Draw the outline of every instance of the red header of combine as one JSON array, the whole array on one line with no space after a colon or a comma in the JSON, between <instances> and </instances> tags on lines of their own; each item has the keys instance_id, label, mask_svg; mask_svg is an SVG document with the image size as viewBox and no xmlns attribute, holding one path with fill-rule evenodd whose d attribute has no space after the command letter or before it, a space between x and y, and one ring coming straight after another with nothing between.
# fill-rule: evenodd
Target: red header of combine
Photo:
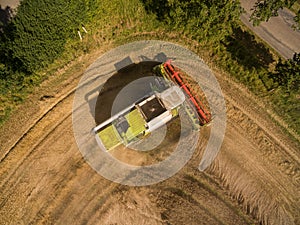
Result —
<instances>
[{"instance_id":1,"label":"red header of combine","mask_svg":"<svg viewBox=\"0 0 300 225\"><path fill-rule=\"evenodd\" d=\"M179 85L184 91L188 97L190 101L195 107L196 111L197 111L200 124L200 125L204 125L210 122L211 120L211 115L208 110L207 111L203 104L192 92L188 85L184 83L180 75L179 70L178 72L172 64L171 66L171 60L167 60L163 65L164 68L170 79Z\"/></svg>"}]
</instances>

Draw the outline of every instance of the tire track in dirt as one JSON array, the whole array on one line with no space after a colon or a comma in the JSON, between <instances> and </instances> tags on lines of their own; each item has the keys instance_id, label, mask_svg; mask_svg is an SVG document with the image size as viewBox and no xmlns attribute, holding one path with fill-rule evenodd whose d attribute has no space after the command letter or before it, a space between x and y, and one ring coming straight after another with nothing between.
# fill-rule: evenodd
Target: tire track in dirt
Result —
<instances>
[{"instance_id":1,"label":"tire track in dirt","mask_svg":"<svg viewBox=\"0 0 300 225\"><path fill-rule=\"evenodd\" d=\"M234 121L229 114L227 126L227 131L223 147L211 169L208 173L215 174L219 179L223 181L223 185L229 189L232 196L244 205L245 210L261 220L265 224L272 224L276 221L280 224L297 224L297 215L299 200L298 184L294 176L288 175L279 170L279 163L281 159L288 157L292 159L289 154L277 154L273 153L268 157L263 157L264 149L251 138L256 136L247 127L243 126L243 121L250 118L242 118L238 121ZM239 110L235 108L234 115L239 114ZM279 147L275 150L280 153L283 150ZM295 171L297 171L297 162L294 161ZM252 124L252 121L249 121L245 124Z\"/></svg>"},{"instance_id":2,"label":"tire track in dirt","mask_svg":"<svg viewBox=\"0 0 300 225\"><path fill-rule=\"evenodd\" d=\"M54 200L47 202L43 207L37 214L40 215L41 219L46 219L42 216L49 214L53 214L49 218L53 220L57 220L61 218L65 210L62 210L69 201L71 203L75 200L72 200L72 194L69 193L68 188L65 188L66 183L62 182L65 180L70 182L76 175L70 177L68 174L68 169L65 173L61 174L55 174L52 176L60 178L55 182L58 186L54 188L53 192L59 192L59 194L55 196L55 203ZM88 201L86 208L92 208L87 215L89 215L83 218L88 218L93 216L97 212L98 212L100 208L105 208L105 204L107 205L106 207L112 206L110 202L106 203L107 198L111 198L114 194L110 195L111 192L109 186L106 195L107 196L105 201L93 202ZM59 120L52 130L56 131L59 127L63 126L67 127L64 129L68 130L68 125L65 124L65 119L61 119L63 120ZM26 164L24 165L29 166L26 161L32 162L29 158L34 154L37 156L38 152L34 152L28 154L30 155L26 157L21 164ZM32 151L39 147L40 150L44 149L43 142L45 141L47 142L46 138L43 138L32 150ZM52 132L50 132L51 134L46 135L49 139L50 144L54 138L51 138ZM19 165L16 170L22 171ZM18 174L14 173L13 176L20 177ZM35 130L31 132L42 133ZM64 111L66 107L62 107L62 111ZM45 116L44 120L48 120L47 116ZM64 132L60 132L58 136L62 136L60 135ZM39 222L34 219L33 222ZM19 184L18 180L15 185ZM206 213L205 209L202 213ZM31 136L28 134L27 138ZM66 118L70 118L67 115ZM42 124L45 121L41 121ZM18 143L21 145L23 143ZM101 210L102 214L104 212ZM182 190L182 188L178 190ZM11 180L14 181L14 179ZM52 209L55 208L55 210Z\"/></svg>"},{"instance_id":3,"label":"tire track in dirt","mask_svg":"<svg viewBox=\"0 0 300 225\"><path fill-rule=\"evenodd\" d=\"M137 224L147 224L151 225L160 224L164 224L160 216L156 209L155 203L147 197L148 195L151 199L148 188L143 187L141 188L130 188L125 186L121 186L111 193L110 200L105 206L97 209L88 222L88 224L98 224L100 220L104 224L122 224L126 225Z\"/></svg>"},{"instance_id":4,"label":"tire track in dirt","mask_svg":"<svg viewBox=\"0 0 300 225\"><path fill-rule=\"evenodd\" d=\"M278 126L271 131L270 128L266 128L265 124L267 120L263 121L254 115L260 114L260 110L256 110L263 106L258 106L254 104L249 104L245 105L231 98L229 102L230 102L230 107L228 104L228 114L232 121L236 124L243 128L251 138L253 142L255 142L258 147L257 149L261 151L263 157L269 158L272 162L276 162L276 166L278 166L281 171L287 175L287 177L292 177L292 181L296 186L300 185L299 181L300 173L300 161L299 154L297 151L297 146L292 146L282 138L281 140L273 134L278 130ZM255 108L255 113L248 113ZM228 99L228 96L225 97Z\"/></svg>"},{"instance_id":5,"label":"tire track in dirt","mask_svg":"<svg viewBox=\"0 0 300 225\"><path fill-rule=\"evenodd\" d=\"M9 173L5 171L1 174L1 178L4 182L1 183L2 190L8 189L7 192L13 192L19 186L20 180L22 181L24 174L29 169L31 165L35 164L35 160L32 160L32 158L38 150L42 144L50 138L52 133L58 129L63 123L71 114L69 113L61 119L59 118L60 114L58 112L57 122L56 120L53 126L50 121L50 129L43 135L42 135L45 128L49 128L49 126L44 126L43 122L47 125L49 114L44 117L33 129L26 134L26 137L22 138L19 143L13 150L6 158L5 162L2 162L3 168L7 168L7 171L11 170L13 171ZM43 137L37 139L35 135L31 136L31 132L39 134ZM18 177L17 183L12 177ZM11 168L7 165L10 165L16 166ZM5 202L1 203L3 209L3 205ZM53 107L52 109L54 112L55 110ZM28 146L27 148L24 146ZM31 195L29 192L29 196Z\"/></svg>"},{"instance_id":6,"label":"tire track in dirt","mask_svg":"<svg viewBox=\"0 0 300 225\"><path fill-rule=\"evenodd\" d=\"M226 98L230 102L234 104L234 106L238 108L248 117L277 143L281 148L298 162L300 158L297 150L300 146L300 137L292 130L288 129L288 125L281 120L264 103L265 99L260 99L252 94L251 95L250 91L241 85L235 82L225 74L219 73L215 73L215 74L219 81L224 94ZM291 141L287 134L287 133L298 141L297 143ZM282 130L282 127L286 129L287 130Z\"/></svg>"},{"instance_id":7,"label":"tire track in dirt","mask_svg":"<svg viewBox=\"0 0 300 225\"><path fill-rule=\"evenodd\" d=\"M129 195L127 192L120 194L120 188L116 189L117 185L108 181L103 184L104 179L99 176L86 165L79 155L79 159L72 159L72 154L80 155L73 138L69 139L72 134L70 128L71 124L70 117L67 115L61 119L61 115L70 110L71 101L60 104L41 120L15 147L2 163L9 170L14 170L10 173L4 173L7 178L5 183L1 185L1 190L5 193L7 201L2 204L2 210L4 221L16 222L20 218L24 223L31 222L34 224L50 221L61 221L61 223L77 223L70 214L76 213L84 222L97 221L97 216L109 222L114 211L109 211L115 204L125 213L118 216L123 219L125 214L129 212L125 203L119 203L117 196L124 198ZM79 175L80 171L85 174L86 170L91 171L94 175L96 182L86 183L90 189L82 190L85 195L91 197L83 199L76 196L81 193L72 186L77 183L77 179L86 180ZM135 208L129 224L133 224L137 218L141 221L145 213ZM20 155L23 157L16 169L9 166L13 159ZM155 207L151 207L148 211L147 215L152 216L152 220L160 223L159 216L152 212ZM46 128L50 132L43 138L39 139L30 133L42 134ZM27 206L19 211L10 207L10 206L23 204L25 201ZM53 156L55 161L47 166L43 167L43 163L53 160ZM32 171L36 169L40 167L41 174L36 174ZM45 124L48 121L54 128L50 129ZM50 117L54 119L54 124L48 120ZM95 191L94 185L99 185L99 189ZM68 164L67 159L71 159L71 165ZM207 210L205 207L202 213L206 214ZM143 216L136 216L137 212ZM144 221L143 224L149 224L149 222ZM58 118L53 118L55 113ZM59 143L61 138L64 143ZM148 197L143 194L143 199ZM33 149L31 145L36 143ZM27 152L29 149L29 154L22 154Z\"/></svg>"},{"instance_id":8,"label":"tire track in dirt","mask_svg":"<svg viewBox=\"0 0 300 225\"><path fill-rule=\"evenodd\" d=\"M101 177L85 163L77 148L72 132L72 123L70 118L72 93L53 107L19 139L1 161L0 178L1 201L0 212L0 224L28 223L37 224L43 223L78 224L109 224L113 223L122 224L171 224L181 223L197 224L205 218L209 221L220 224L235 224L256 223L244 213L252 214L265 224L269 224L277 218L278 223L285 224L297 224L289 221L289 217L296 217L297 209L297 186L299 182L298 168L299 164L299 155L296 150L278 130L269 119L265 121L263 115L253 115L251 109L255 108L254 104L230 85L224 82L225 78L219 78L228 102L228 112L230 120L224 145L214 164L206 173L202 174L197 170L198 159L202 154L200 150L195 154L194 163L186 165L188 172L184 170L168 180L160 184L142 188L130 188L115 184ZM236 202L231 202L225 195L232 195ZM207 186L200 184L203 180L207 181ZM234 141L240 137L240 144ZM206 146L200 142L200 149ZM226 188L229 192L223 191L222 187ZM130 219L124 222L126 218Z\"/></svg>"},{"instance_id":9,"label":"tire track in dirt","mask_svg":"<svg viewBox=\"0 0 300 225\"><path fill-rule=\"evenodd\" d=\"M167 224L245 224L257 224L251 218L245 215L240 211L239 206L233 204L229 199L225 200L226 197L220 199L220 195L224 195L221 189L217 190L215 185L207 180L203 174L199 176L199 173L195 174L191 173L197 171L197 165L195 164L195 170L187 172L180 173L180 175L176 175L176 178L166 181L164 184L158 185L160 191L158 195L159 197L157 203L161 208L161 213Z\"/></svg>"},{"instance_id":10,"label":"tire track in dirt","mask_svg":"<svg viewBox=\"0 0 300 225\"><path fill-rule=\"evenodd\" d=\"M69 130L69 126L70 122L68 120L68 125L66 125L66 119L70 120L70 115L72 114L68 114L61 119L58 116L58 119L51 129L49 129L47 133L43 137L38 140L27 140L28 138L30 139L30 133L32 132L41 134L43 130L43 127L39 127L40 123L44 123L49 119L47 114L27 135L26 138L22 139L20 143L14 149L14 154L18 154L23 153L17 149L19 145L23 146L26 145L30 146L30 143L37 143L30 149L25 149L30 151L24 155L17 166L12 173L9 173L7 177L1 185L2 187L1 189L11 197L15 192L17 188L20 184L20 180L22 180L24 175L30 168L35 169L35 161L35 156L42 155L47 146L51 145L52 142L63 135L62 134ZM53 180L55 185L52 191L59 194L47 201L47 204L44 203L42 208L37 214L41 216L46 214L45 211L47 211L48 206L54 207L56 205L52 202L55 200L55 202L62 207L58 207L58 212L63 212L62 208L70 196L69 191L64 188L76 175L76 173L70 173L72 170L72 168L68 168L67 170L62 170L65 172L62 174L58 174L48 171L51 177L50 181ZM66 101L56 107L60 107L62 112L65 112ZM36 187L34 187L27 195L26 203L31 196L33 192ZM75 167L76 171L78 166L80 167L84 162L81 158ZM54 109L46 113L52 116L56 113ZM59 134L55 138L51 137L58 130L60 130ZM58 165L54 164L53 166L60 168L64 165ZM36 184L40 183L40 181L45 178L42 176ZM2 209L6 202L2 202ZM34 217L35 222L37 222L38 217L36 218ZM17 181L12 177L18 177ZM70 98L69 102L72 103L72 99ZM61 127L65 126L62 131ZM21 143L27 141L29 143ZM8 157L5 162L10 159ZM58 199L62 199L59 202ZM36 130L39 128L41 130Z\"/></svg>"},{"instance_id":11,"label":"tire track in dirt","mask_svg":"<svg viewBox=\"0 0 300 225\"><path fill-rule=\"evenodd\" d=\"M31 130L27 134L15 147L12 152L8 155L2 163L3 167L13 162L9 159L19 155L23 155L16 168L11 168L14 172L7 173L3 173L7 177L1 185L1 190L9 196L2 204L1 210L5 211L5 204L10 203L7 200L19 202L21 198L28 204L34 200L36 194L40 194L35 186L42 182L48 184L38 188L47 194L50 192L54 193L51 198L36 204L43 207L36 209L36 215L31 207L31 212L28 216L26 212L18 214L16 217L21 218L25 221L30 221L35 224L49 221L66 221L65 211L70 212L74 211L65 206L70 204L77 207L83 205L82 210L78 211L77 215L85 214L82 219L87 221L101 208L106 204L110 204L111 194L118 185L106 180L107 186L99 183L99 180L105 180L87 166L81 158L74 162L76 171L73 171L72 166L67 168L63 168L67 163L58 162L53 165L57 170L50 170L44 174L50 178L46 179L41 175L37 182L30 181L30 186L33 185L34 187L29 188L28 193L21 192L21 197L18 191L24 177L31 169L35 169L36 165L36 161L48 156L44 152L46 148L49 153L52 149L47 149L56 142L60 138L66 139L63 134L68 130L71 135L72 149L76 151L76 155L80 155L78 150L70 128L71 123L70 118L70 114L65 115L61 118L65 111L71 111L72 95L70 99L66 99L60 104L48 112L38 124ZM86 204L83 204L74 196L76 192L70 191L69 187L75 178L79 179L77 173L88 170L91 171L100 188L101 192L97 194L97 201L94 200L95 196L95 190L93 182L90 189L84 190L84 194L93 197L83 200L87 200ZM49 132L39 139L32 137L31 133L42 134L46 127L39 124L44 124L48 122L52 125L51 129L45 129ZM35 143L32 148L21 148L26 145L31 147L31 143ZM68 149L68 142L64 142L64 149ZM80 169L82 164L85 164L84 169ZM54 114L57 114L53 124ZM49 185L52 191L47 191ZM57 171L60 167L63 172ZM52 121L48 121L51 116ZM68 103L71 106L67 107Z\"/></svg>"},{"instance_id":12,"label":"tire track in dirt","mask_svg":"<svg viewBox=\"0 0 300 225\"><path fill-rule=\"evenodd\" d=\"M259 150L262 157L267 158L278 167L279 170L287 176L285 177L291 178L293 184L296 186L300 185L299 181L300 171L300 167L298 162L293 155L292 155L287 151L282 151L281 146L278 146L276 142L264 129L259 126L249 117L243 112L241 108L236 107L233 105L227 104L228 108L228 112L230 119L229 124L230 122L232 126L241 127L245 130L244 135L248 134L252 141L257 145ZM282 162L289 162L284 166L282 166Z\"/></svg>"},{"instance_id":13,"label":"tire track in dirt","mask_svg":"<svg viewBox=\"0 0 300 225\"><path fill-rule=\"evenodd\" d=\"M10 152L28 133L45 115L53 109L61 102L62 102L76 91L77 85L88 65L92 63L100 54L111 47L111 44L107 44L105 47L98 49L91 53L80 57L76 60L69 63L62 68L60 68L37 88L33 93L11 116L9 122L8 120L4 129L0 129L0 144L1 148L0 155L0 164ZM44 96L52 96L45 101Z\"/></svg>"},{"instance_id":14,"label":"tire track in dirt","mask_svg":"<svg viewBox=\"0 0 300 225\"><path fill-rule=\"evenodd\" d=\"M37 126L37 124L41 122L41 120L59 104L61 103L68 97L75 92L76 89L74 87L72 90L68 92L57 100L45 110L40 115L36 120L31 123L31 124L17 140L10 146L9 146L7 151L1 156L0 163L5 160L6 156L7 158L11 151L11 150L15 148L18 144L18 143L22 141L35 126ZM71 115L71 113L68 114Z\"/></svg>"},{"instance_id":15,"label":"tire track in dirt","mask_svg":"<svg viewBox=\"0 0 300 225\"><path fill-rule=\"evenodd\" d=\"M279 171L282 173L273 173L272 178L269 175L269 179L272 179L274 183L280 186L288 193L299 193L299 189L297 188L300 184L300 174L299 153L297 150L298 144L296 143L291 144L289 140L283 135L279 135L280 131L278 127L275 127L267 116L263 116L262 104L258 104L253 100L252 96L247 95L247 91L241 91L241 88L231 88L237 85L223 78L222 86L225 91L225 95L228 100L227 106L228 110L227 114L230 119L227 121L236 127L242 128L241 131L246 136L248 135L250 141L257 145L256 149L260 156L266 159L267 163L272 165L265 174L270 173L273 171ZM287 192L283 187L289 186L285 183L289 183L293 184ZM278 174L282 183L277 182L278 178ZM299 199L299 195L292 198ZM239 94L238 92L245 94L244 96Z\"/></svg>"},{"instance_id":16,"label":"tire track in dirt","mask_svg":"<svg viewBox=\"0 0 300 225\"><path fill-rule=\"evenodd\" d=\"M2 162L0 162L4 167L8 164L13 164L15 169L8 175L6 179L2 178L0 185L4 187L10 177L14 175L19 168L24 162L33 152L36 148L44 142L57 128L62 123L73 114L69 111L65 116L64 113L59 113L57 118L51 118L53 115L49 113L56 110L58 106L66 103L63 101L69 101L70 103L71 97L69 94L62 99L61 99L42 116L38 121L34 123L30 129L28 129L27 133L22 136L14 145L2 159ZM14 155L22 155L22 159L18 158L16 163L14 160ZM23 148L21 147L25 145L31 146L30 149ZM5 174L5 170L0 172L0 178L3 172ZM50 123L54 120L54 124ZM55 119L59 119L56 122ZM39 135L33 135L37 133ZM69 99L66 98L69 97Z\"/></svg>"}]
</instances>

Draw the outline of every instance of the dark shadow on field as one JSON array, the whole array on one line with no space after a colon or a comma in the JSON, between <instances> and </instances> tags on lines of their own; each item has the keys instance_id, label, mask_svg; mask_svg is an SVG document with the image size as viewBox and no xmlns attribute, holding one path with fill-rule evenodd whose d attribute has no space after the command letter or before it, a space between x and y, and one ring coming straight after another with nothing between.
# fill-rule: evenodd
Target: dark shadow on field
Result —
<instances>
[{"instance_id":1,"label":"dark shadow on field","mask_svg":"<svg viewBox=\"0 0 300 225\"><path fill-rule=\"evenodd\" d=\"M109 78L101 89L96 101L95 114L95 121L97 125L103 122L111 117L114 101L122 89L132 82L144 77L153 76L153 67L161 62L153 61L147 61L145 62L141 62L137 64L133 63L123 68L120 66L115 74ZM123 109L134 102L134 99L131 97L138 98L143 97L144 94L150 91L150 84L146 83L136 82L137 83L131 87L134 88L132 94L135 96L130 96L124 97L124 101L120 102L119 101L118 110L122 110Z\"/></svg>"},{"instance_id":2,"label":"dark shadow on field","mask_svg":"<svg viewBox=\"0 0 300 225\"><path fill-rule=\"evenodd\" d=\"M141 0L147 12L154 13L156 16L158 20L163 21L168 15L170 11L170 6L168 6L168 1L162 0Z\"/></svg>"},{"instance_id":3,"label":"dark shadow on field","mask_svg":"<svg viewBox=\"0 0 300 225\"><path fill-rule=\"evenodd\" d=\"M232 57L240 64L249 69L254 68L252 67L259 68L268 68L270 63L274 62L273 56L263 43L259 43L255 40L255 36L246 31L244 31L239 27L234 30L233 35L227 38L227 51L231 53Z\"/></svg>"},{"instance_id":4,"label":"dark shadow on field","mask_svg":"<svg viewBox=\"0 0 300 225\"><path fill-rule=\"evenodd\" d=\"M161 52L162 53L159 53L152 59L146 56L141 55L140 57L141 61L153 61L164 62L168 60L176 60L176 58L172 57L171 58L166 56L165 53Z\"/></svg>"},{"instance_id":5,"label":"dark shadow on field","mask_svg":"<svg viewBox=\"0 0 300 225\"><path fill-rule=\"evenodd\" d=\"M3 29L8 23L11 19L12 18L12 14L13 12L11 7L7 6L4 8L3 9L1 5L0 6L0 32L3 32Z\"/></svg>"}]
</instances>

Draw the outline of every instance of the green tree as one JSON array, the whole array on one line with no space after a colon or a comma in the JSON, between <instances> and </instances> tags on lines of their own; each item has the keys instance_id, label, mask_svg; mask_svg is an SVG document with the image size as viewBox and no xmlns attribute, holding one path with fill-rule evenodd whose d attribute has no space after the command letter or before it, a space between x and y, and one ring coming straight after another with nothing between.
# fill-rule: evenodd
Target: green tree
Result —
<instances>
[{"instance_id":1,"label":"green tree","mask_svg":"<svg viewBox=\"0 0 300 225\"><path fill-rule=\"evenodd\" d=\"M263 0L265 1L258 0L255 4L253 8L253 11L250 17L250 19L253 23L254 25L258 25L263 21L268 21L271 17L276 16L278 16L278 11L279 9L283 9L284 7L289 8L291 8L296 1L297 0ZM296 25L300 30L300 19L299 21L300 15L300 10L299 10L296 15L294 19L297 25Z\"/></svg>"},{"instance_id":2,"label":"green tree","mask_svg":"<svg viewBox=\"0 0 300 225\"><path fill-rule=\"evenodd\" d=\"M242 9L238 1L228 0L221 1L217 0L212 0L208 1L202 0L171 0L165 1L161 0L157 1L153 0L143 0L146 10L151 11L156 14L157 18L162 21L163 21L169 25L174 29L183 31L190 34L201 42L206 42L217 43L225 40L226 36L230 35L233 31L233 27L237 25Z\"/></svg>"},{"instance_id":3,"label":"green tree","mask_svg":"<svg viewBox=\"0 0 300 225\"><path fill-rule=\"evenodd\" d=\"M275 71L276 72L271 73L271 76L273 80L288 93L295 92L293 93L297 93L299 92L300 82L300 53L295 53L292 59L289 59L285 61L283 61L280 59L276 66Z\"/></svg>"},{"instance_id":4,"label":"green tree","mask_svg":"<svg viewBox=\"0 0 300 225\"><path fill-rule=\"evenodd\" d=\"M17 10L17 14L5 28L1 40L1 62L16 71L21 71L29 73L40 69L52 62L63 52L67 39L77 36L77 30L80 26L80 24L87 21L89 4L91 4L92 0L23 0Z\"/></svg>"}]
</instances>

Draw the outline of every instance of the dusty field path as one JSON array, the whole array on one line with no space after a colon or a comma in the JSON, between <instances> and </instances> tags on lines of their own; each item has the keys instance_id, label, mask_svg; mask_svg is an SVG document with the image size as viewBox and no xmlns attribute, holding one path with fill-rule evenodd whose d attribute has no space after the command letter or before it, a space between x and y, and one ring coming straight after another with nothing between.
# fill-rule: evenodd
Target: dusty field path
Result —
<instances>
[{"instance_id":1,"label":"dusty field path","mask_svg":"<svg viewBox=\"0 0 300 225\"><path fill-rule=\"evenodd\" d=\"M0 131L0 143L1 147L0 158L0 224L197 224L259 224L300 224L299 203L300 170L298 145L287 137L266 114L265 110L255 98L224 75L216 74L226 99L228 123L226 129L226 135L220 152L213 165L203 173L198 172L199 158L202 153L204 136L200 141L199 150L195 152L191 161L177 174L171 178L158 184L145 187L134 188L113 183L99 176L83 159L78 149L73 135L71 118L73 93L81 74L79 72L52 88L50 80L47 85L50 87L32 98L26 107L20 109ZM29 106L36 110L27 113ZM87 64L93 60L93 55L87 60ZM46 94L54 97L43 98Z\"/></svg>"}]
</instances>

